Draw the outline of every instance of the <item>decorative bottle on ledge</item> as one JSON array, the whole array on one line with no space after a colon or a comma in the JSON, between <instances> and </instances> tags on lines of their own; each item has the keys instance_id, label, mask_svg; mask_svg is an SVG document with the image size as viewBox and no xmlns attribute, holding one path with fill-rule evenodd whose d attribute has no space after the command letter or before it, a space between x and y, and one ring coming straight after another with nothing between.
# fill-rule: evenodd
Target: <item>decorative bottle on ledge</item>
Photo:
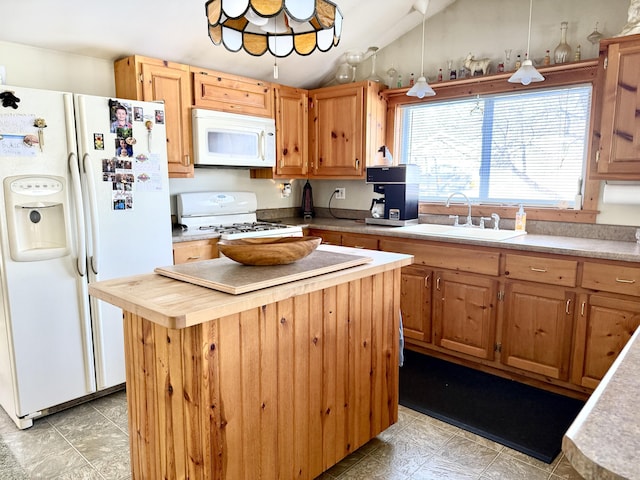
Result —
<instances>
[{"instance_id":1,"label":"decorative bottle on ledge","mask_svg":"<svg viewBox=\"0 0 640 480\"><path fill-rule=\"evenodd\" d=\"M555 48L554 53L554 59L556 64L564 63L571 60L571 47L567 43L566 39L567 33L568 22L564 21L561 24L561 41L559 45Z\"/></svg>"}]
</instances>

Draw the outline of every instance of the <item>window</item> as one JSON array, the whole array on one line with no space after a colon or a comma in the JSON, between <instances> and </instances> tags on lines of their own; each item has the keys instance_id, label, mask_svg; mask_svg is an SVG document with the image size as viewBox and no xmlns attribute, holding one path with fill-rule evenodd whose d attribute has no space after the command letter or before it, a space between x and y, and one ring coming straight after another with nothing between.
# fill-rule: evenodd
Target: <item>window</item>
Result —
<instances>
[{"instance_id":1,"label":"window","mask_svg":"<svg viewBox=\"0 0 640 480\"><path fill-rule=\"evenodd\" d=\"M420 201L442 202L454 191L464 192L473 202L509 205L521 203L532 206L570 208L574 206L575 195L581 190L587 162L592 89L592 83L549 87L523 91L477 95L473 97L439 99L435 96L432 101L398 106L401 124L399 142L402 163L415 163L421 167Z\"/></svg>"}]
</instances>

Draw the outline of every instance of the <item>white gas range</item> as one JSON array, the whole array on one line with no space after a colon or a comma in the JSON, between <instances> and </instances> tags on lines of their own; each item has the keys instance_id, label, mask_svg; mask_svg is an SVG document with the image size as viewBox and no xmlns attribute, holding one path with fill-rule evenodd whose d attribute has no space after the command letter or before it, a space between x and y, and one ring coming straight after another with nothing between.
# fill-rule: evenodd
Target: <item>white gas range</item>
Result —
<instances>
[{"instance_id":1,"label":"white gas range","mask_svg":"<svg viewBox=\"0 0 640 480\"><path fill-rule=\"evenodd\" d=\"M257 200L255 193L251 192L210 192L189 192L177 194L177 219L184 229L183 235L201 235L209 232L219 234L221 239L227 240L252 237L265 237L302 236L302 227L268 222L258 221L256 216Z\"/></svg>"}]
</instances>

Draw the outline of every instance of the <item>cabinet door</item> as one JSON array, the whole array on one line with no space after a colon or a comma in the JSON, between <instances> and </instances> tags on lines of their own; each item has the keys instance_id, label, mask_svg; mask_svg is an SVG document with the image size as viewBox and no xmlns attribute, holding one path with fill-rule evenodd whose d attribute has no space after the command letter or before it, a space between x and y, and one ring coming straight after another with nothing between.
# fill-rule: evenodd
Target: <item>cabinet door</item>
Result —
<instances>
[{"instance_id":1,"label":"cabinet door","mask_svg":"<svg viewBox=\"0 0 640 480\"><path fill-rule=\"evenodd\" d=\"M489 278L455 272L439 271L435 277L434 307L434 344L447 349L484 359L492 360L494 355L496 314L495 301L497 297L497 281Z\"/></svg>"},{"instance_id":2,"label":"cabinet door","mask_svg":"<svg viewBox=\"0 0 640 480\"><path fill-rule=\"evenodd\" d=\"M173 68L161 65L142 63L141 68L143 83L142 94L145 101L163 100L165 108L165 120L167 149L169 172L169 177L192 177L194 173L191 152L192 139L191 134L191 97L189 68Z\"/></svg>"},{"instance_id":3,"label":"cabinet door","mask_svg":"<svg viewBox=\"0 0 640 480\"><path fill-rule=\"evenodd\" d=\"M604 72L604 84L600 100L602 107L600 151L597 167L598 173L611 174L622 174L622 178L640 178L640 117L637 112L640 111L640 35L634 40L626 39L620 43L611 43L608 48L607 57L608 64Z\"/></svg>"},{"instance_id":4,"label":"cabinet door","mask_svg":"<svg viewBox=\"0 0 640 480\"><path fill-rule=\"evenodd\" d=\"M275 175L291 178L306 178L308 169L308 94L306 90L279 85L275 89L276 115L276 160Z\"/></svg>"},{"instance_id":5,"label":"cabinet door","mask_svg":"<svg viewBox=\"0 0 640 480\"><path fill-rule=\"evenodd\" d=\"M577 322L572 371L572 382L582 386L595 389L598 384L640 324L640 303L637 299L627 300L604 294L583 295Z\"/></svg>"},{"instance_id":6,"label":"cabinet door","mask_svg":"<svg viewBox=\"0 0 640 480\"><path fill-rule=\"evenodd\" d=\"M431 342L432 335L431 308L431 291L433 279L433 274L432 270L410 266L402 268L401 281L401 307L404 335L407 340L414 339L424 342Z\"/></svg>"},{"instance_id":7,"label":"cabinet door","mask_svg":"<svg viewBox=\"0 0 640 480\"><path fill-rule=\"evenodd\" d=\"M575 292L558 287L507 281L505 293L505 313L502 346L502 362L511 366L556 379L568 380L575 305Z\"/></svg>"},{"instance_id":8,"label":"cabinet door","mask_svg":"<svg viewBox=\"0 0 640 480\"><path fill-rule=\"evenodd\" d=\"M211 70L200 69L194 72L193 77L194 105L198 107L206 108L235 113L273 118L273 89L270 83L254 79Z\"/></svg>"},{"instance_id":9,"label":"cabinet door","mask_svg":"<svg viewBox=\"0 0 640 480\"><path fill-rule=\"evenodd\" d=\"M340 88L331 88L316 90L310 93L311 103L309 113L311 117L310 146L311 163L310 172L312 177L352 177L359 178L363 176L365 163L363 142L364 126L363 118L365 89L362 84Z\"/></svg>"}]
</instances>

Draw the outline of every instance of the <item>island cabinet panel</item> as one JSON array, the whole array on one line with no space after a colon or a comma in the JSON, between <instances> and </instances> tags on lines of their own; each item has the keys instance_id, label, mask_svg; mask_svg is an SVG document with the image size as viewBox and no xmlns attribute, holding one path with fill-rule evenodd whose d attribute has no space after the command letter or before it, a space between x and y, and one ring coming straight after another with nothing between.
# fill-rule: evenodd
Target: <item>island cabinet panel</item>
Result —
<instances>
[{"instance_id":1,"label":"island cabinet panel","mask_svg":"<svg viewBox=\"0 0 640 480\"><path fill-rule=\"evenodd\" d=\"M313 479L397 421L400 272L399 268L297 296L178 330L163 327L130 312L125 313L125 327L127 366L127 393L133 479L170 478L224 479L229 480Z\"/></svg>"}]
</instances>

